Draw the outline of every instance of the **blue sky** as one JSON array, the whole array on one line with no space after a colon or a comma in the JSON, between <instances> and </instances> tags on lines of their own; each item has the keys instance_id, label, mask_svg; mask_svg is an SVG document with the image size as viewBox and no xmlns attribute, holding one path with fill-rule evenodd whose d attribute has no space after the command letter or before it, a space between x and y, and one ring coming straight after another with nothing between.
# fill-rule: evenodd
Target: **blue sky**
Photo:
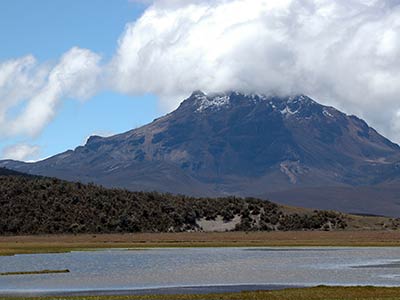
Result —
<instances>
[{"instance_id":1,"label":"blue sky","mask_svg":"<svg viewBox=\"0 0 400 300\"><path fill-rule=\"evenodd\" d=\"M143 4L133 3L126 0L93 0L89 1L75 0L6 0L0 2L0 62L30 54L34 55L40 63L52 63L72 47L76 46L90 49L102 55L104 60L110 59L117 46L117 41L123 31L126 24L135 20L142 14L145 8ZM119 93L110 91L104 91L85 101L77 101L70 99L63 101L56 117L35 137L24 136L0 137L0 149L19 143L25 143L40 146L39 152L32 158L43 158L75 147L83 143L90 134L104 134L119 133L136 127L151 121L160 114L155 95L146 95L138 97L123 95Z\"/></svg>"},{"instance_id":2,"label":"blue sky","mask_svg":"<svg viewBox=\"0 0 400 300\"><path fill-rule=\"evenodd\" d=\"M131 2L127 0L91 0L87 1L77 0L2 0L0 4L0 40L1 46L0 59L4 60L13 57L18 57L28 54L32 54L42 61L56 59L73 46L87 48L99 53L111 56L117 45L117 41L127 23L135 20L144 12L145 5Z\"/></svg>"},{"instance_id":3,"label":"blue sky","mask_svg":"<svg viewBox=\"0 0 400 300\"><path fill-rule=\"evenodd\" d=\"M147 123L173 109L193 91L218 92L233 90L244 92L284 95L305 94L324 104L365 119L370 125L395 142L400 142L400 2L391 0L320 1L275 0L38 0L0 0L0 157L27 160L43 158L81 145L90 134L106 135L123 132Z\"/></svg>"}]
</instances>

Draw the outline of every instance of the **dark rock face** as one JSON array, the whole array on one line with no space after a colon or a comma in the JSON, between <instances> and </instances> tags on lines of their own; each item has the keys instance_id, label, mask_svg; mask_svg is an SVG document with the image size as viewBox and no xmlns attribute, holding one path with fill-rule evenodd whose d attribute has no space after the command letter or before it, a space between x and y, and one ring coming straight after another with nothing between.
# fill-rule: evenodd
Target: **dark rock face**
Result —
<instances>
[{"instance_id":1,"label":"dark rock face","mask_svg":"<svg viewBox=\"0 0 400 300\"><path fill-rule=\"evenodd\" d=\"M48 176L54 176L69 180L91 181L108 186L124 187L133 190L155 190L163 192L182 193L199 196L233 194L243 196L274 196L273 200L280 202L279 193L285 193L285 202L301 206L303 200L296 203L296 196L286 191L307 189L307 196L314 187L319 196L322 187L362 187L396 182L400 176L400 147L379 134L362 120L354 116L349 116L331 107L324 106L303 95L282 98L278 97L232 92L206 95L198 90L182 103L177 110L140 128L107 138L92 136L85 145L36 163L24 163L4 160L0 165L19 171ZM335 197L325 200L331 203L330 208L349 210L342 198L335 207ZM362 207L363 200L353 196L348 199L353 213L355 200ZM314 206L326 208L327 204L321 194L321 200L312 202ZM393 204L394 214L400 214L400 207ZM379 203L379 199L370 199L364 203ZM381 213L362 208L363 213ZM339 191L336 197L342 197Z\"/></svg>"}]
</instances>

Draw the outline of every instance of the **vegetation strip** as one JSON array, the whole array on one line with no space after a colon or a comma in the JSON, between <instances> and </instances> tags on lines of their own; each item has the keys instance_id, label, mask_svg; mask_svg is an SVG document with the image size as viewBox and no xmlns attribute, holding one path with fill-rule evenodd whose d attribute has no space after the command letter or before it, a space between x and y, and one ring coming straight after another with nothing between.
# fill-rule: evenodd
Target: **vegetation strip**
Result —
<instances>
[{"instance_id":1,"label":"vegetation strip","mask_svg":"<svg viewBox=\"0 0 400 300\"><path fill-rule=\"evenodd\" d=\"M133 192L116 189L108 189L91 184L74 183L52 178L26 176L0 176L0 235L88 233L89 234L111 233L214 231L217 227L218 231L277 231L300 230L346 230L354 228L395 229L400 226L400 220L380 217L364 217L345 214L337 212L295 208L278 205L271 202L253 198L224 197L220 198L194 198L181 195L163 194L152 192Z\"/></svg>"},{"instance_id":2,"label":"vegetation strip","mask_svg":"<svg viewBox=\"0 0 400 300\"><path fill-rule=\"evenodd\" d=\"M41 297L31 298L27 297L11 298L0 298L0 300L27 300L31 299L42 300L127 300L219 300L306 300L380 300L398 300L400 296L400 288L372 287L333 287L319 286L311 288L302 288L279 290L234 293L195 295L157 295L135 296L95 296L91 297L85 296L66 297L68 296L58 297Z\"/></svg>"},{"instance_id":3,"label":"vegetation strip","mask_svg":"<svg viewBox=\"0 0 400 300\"><path fill-rule=\"evenodd\" d=\"M66 273L70 273L70 270L66 269L64 270L49 270L31 271L13 272L8 272L0 273L0 276L5 276L22 275L32 275L47 274Z\"/></svg>"},{"instance_id":4,"label":"vegetation strip","mask_svg":"<svg viewBox=\"0 0 400 300\"><path fill-rule=\"evenodd\" d=\"M178 247L294 247L334 246L365 247L400 247L400 231L334 231L330 232L320 231L291 231L289 232L231 232L209 233L202 232L162 233L109 234L87 235L89 234L66 235L22 236L0 236L0 255L32 254L39 253L58 253L74 251L83 251L115 248L126 249L136 249Z\"/></svg>"}]
</instances>

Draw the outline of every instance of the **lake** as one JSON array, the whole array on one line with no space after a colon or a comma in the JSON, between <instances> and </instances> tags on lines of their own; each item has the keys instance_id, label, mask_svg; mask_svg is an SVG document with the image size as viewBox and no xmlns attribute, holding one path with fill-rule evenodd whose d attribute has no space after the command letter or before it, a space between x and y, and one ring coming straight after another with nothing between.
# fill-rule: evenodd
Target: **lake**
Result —
<instances>
[{"instance_id":1,"label":"lake","mask_svg":"<svg viewBox=\"0 0 400 300\"><path fill-rule=\"evenodd\" d=\"M400 286L400 248L381 247L373 248L333 247L301 248L190 248L127 250L109 250L52 254L19 255L8 257L0 257L0 272L11 272L70 269L70 273L56 274L0 276L0 295L21 294L36 294L45 295L71 293L80 294L99 294L110 293L119 294L150 293L230 291L258 289L263 288L278 288L291 286L340 285L359 285Z\"/></svg>"}]
</instances>

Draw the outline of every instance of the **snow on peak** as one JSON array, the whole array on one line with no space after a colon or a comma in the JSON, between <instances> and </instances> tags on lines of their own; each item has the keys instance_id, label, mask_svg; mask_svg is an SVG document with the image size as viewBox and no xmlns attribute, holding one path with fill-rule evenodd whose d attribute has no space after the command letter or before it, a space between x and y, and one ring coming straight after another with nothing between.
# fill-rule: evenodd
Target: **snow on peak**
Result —
<instances>
[{"instance_id":1,"label":"snow on peak","mask_svg":"<svg viewBox=\"0 0 400 300\"><path fill-rule=\"evenodd\" d=\"M289 115L294 115L294 114L298 113L299 110L298 109L294 111L292 111L288 106L284 106L286 107L280 111L282 115L288 116Z\"/></svg>"},{"instance_id":2,"label":"snow on peak","mask_svg":"<svg viewBox=\"0 0 400 300\"><path fill-rule=\"evenodd\" d=\"M198 107L195 112L202 112L208 109L218 110L223 107L228 106L230 103L230 96L226 94L221 94L209 95L209 96L203 93L198 93L194 95Z\"/></svg>"},{"instance_id":3,"label":"snow on peak","mask_svg":"<svg viewBox=\"0 0 400 300\"><path fill-rule=\"evenodd\" d=\"M315 103L315 101L308 97L304 95L298 95L294 96L291 96L287 98L287 103Z\"/></svg>"},{"instance_id":4,"label":"snow on peak","mask_svg":"<svg viewBox=\"0 0 400 300\"><path fill-rule=\"evenodd\" d=\"M237 105L256 104L264 102L278 112L279 112L286 117L297 115L305 110L309 110L317 103L310 98L304 95L296 95L284 97L280 97L271 95L270 96L257 93L243 93L236 91L232 91L221 93L209 93L207 94L201 91L195 91L190 98L195 107L194 106L194 111L199 113L207 111L218 111L223 108ZM328 116L329 110L328 113L324 113L324 115Z\"/></svg>"},{"instance_id":5,"label":"snow on peak","mask_svg":"<svg viewBox=\"0 0 400 300\"><path fill-rule=\"evenodd\" d=\"M329 109L324 108L323 111L323 115L327 117L333 118L334 116L327 110Z\"/></svg>"}]
</instances>

